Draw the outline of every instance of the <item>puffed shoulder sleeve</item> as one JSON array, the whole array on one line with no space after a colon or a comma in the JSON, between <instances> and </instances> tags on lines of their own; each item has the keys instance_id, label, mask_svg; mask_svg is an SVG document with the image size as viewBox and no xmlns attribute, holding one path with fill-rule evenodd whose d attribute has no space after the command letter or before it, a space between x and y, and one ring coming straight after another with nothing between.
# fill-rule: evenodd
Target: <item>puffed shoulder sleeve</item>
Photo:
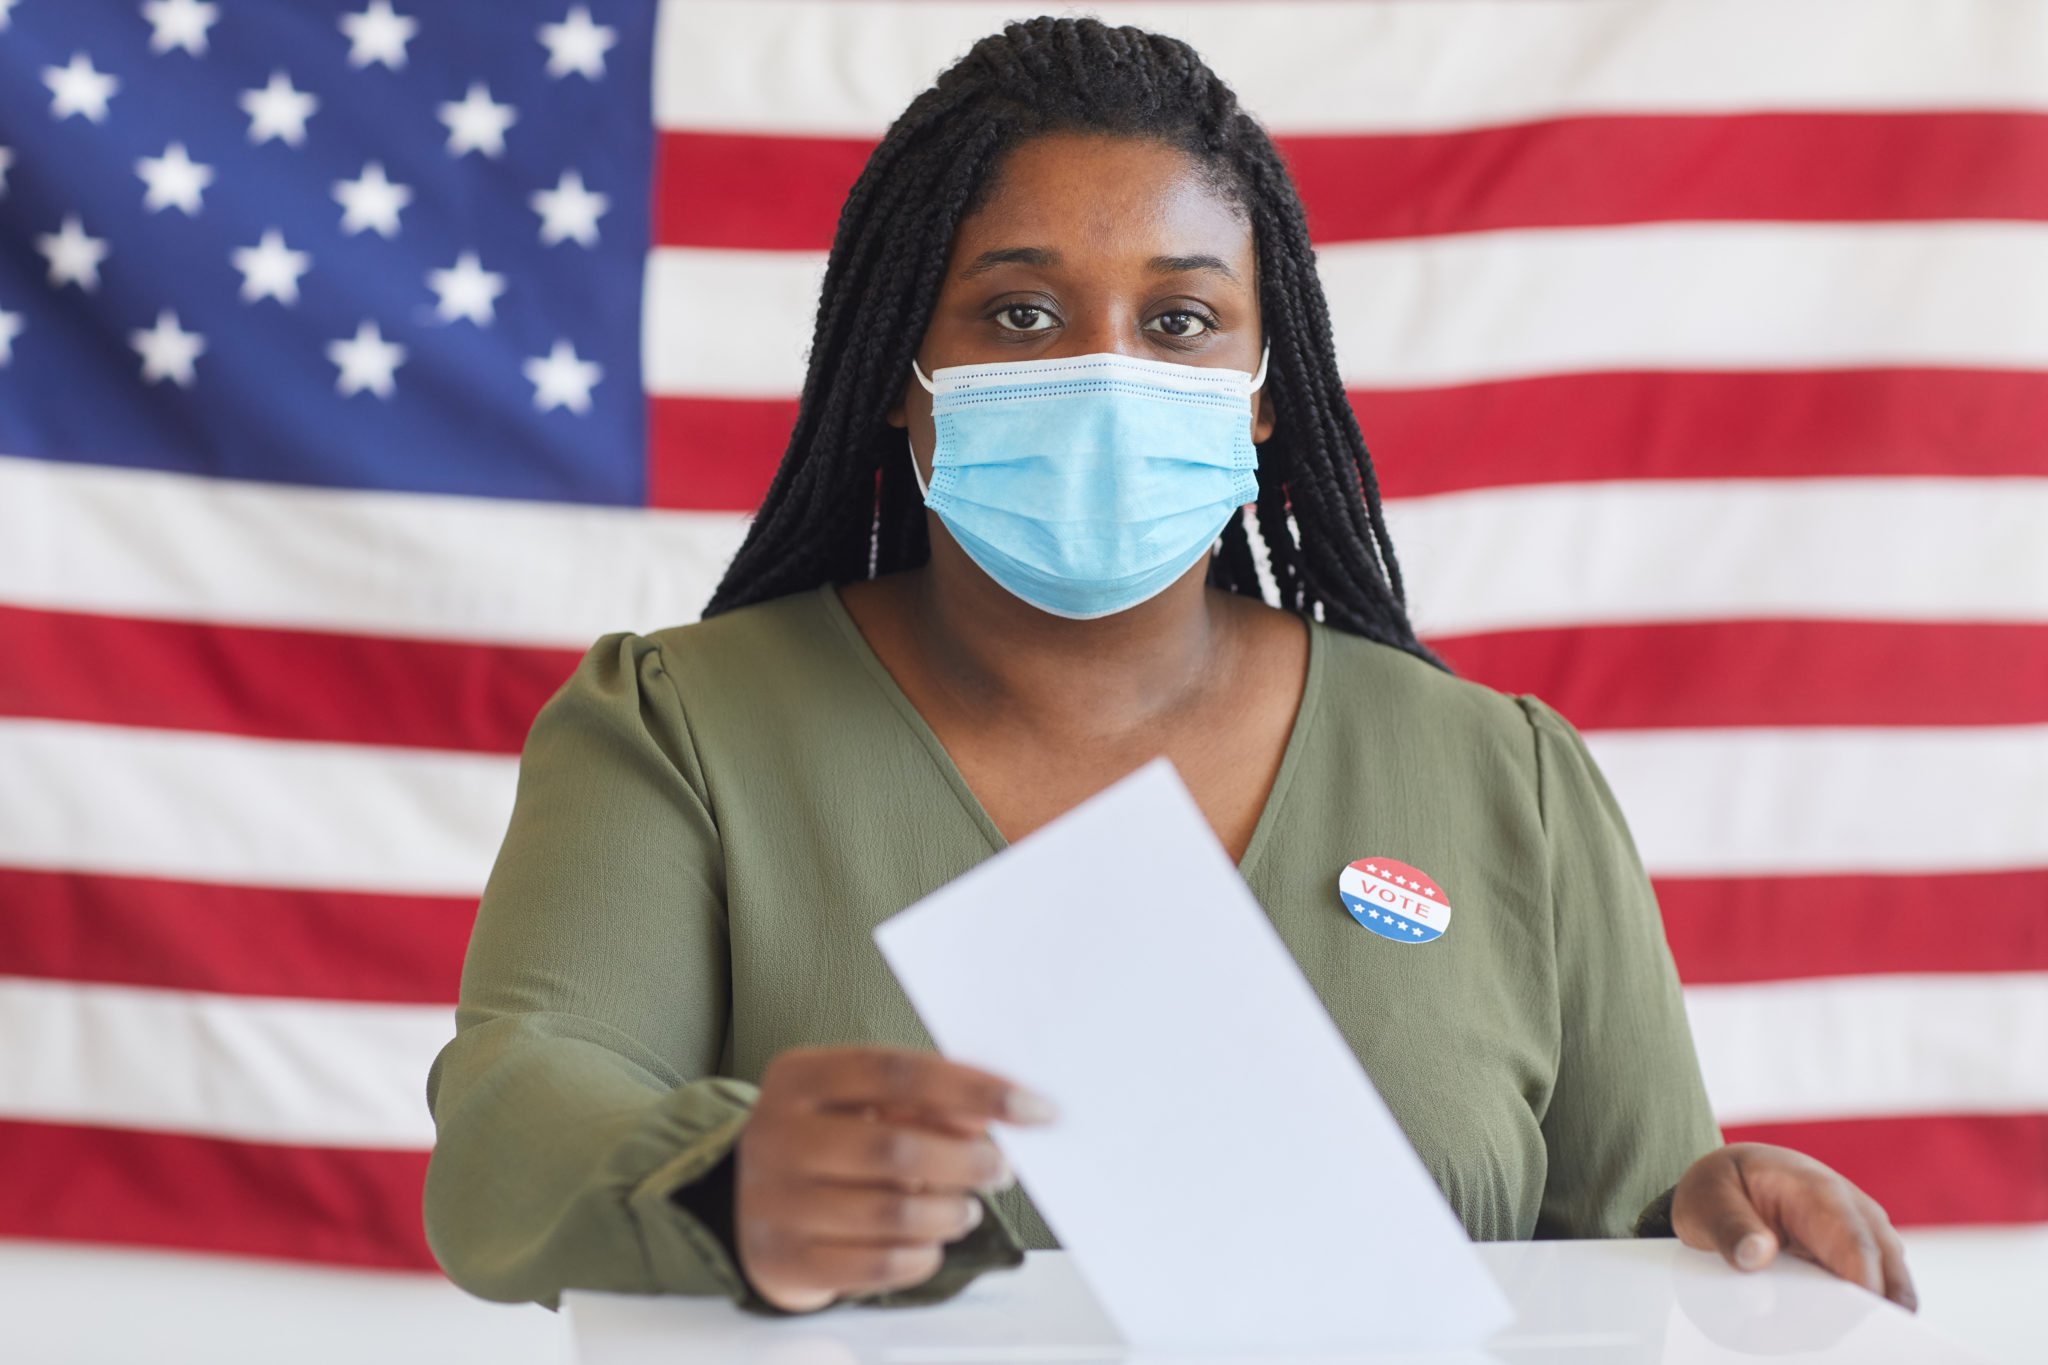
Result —
<instances>
[{"instance_id":1,"label":"puffed shoulder sleeve","mask_svg":"<svg viewBox=\"0 0 2048 1365\"><path fill-rule=\"evenodd\" d=\"M555 1301L565 1288L747 1295L720 1237L675 1197L718 1168L742 1131L754 1093L751 1085L715 1076L725 1044L729 963L721 848L685 710L653 640L617 635L600 641L534 722L522 757L511 823L482 900L464 968L455 1038L437 1057L427 1087L438 1135L425 1186L425 1230L434 1253L453 1280L486 1299Z\"/></svg>"},{"instance_id":2,"label":"puffed shoulder sleeve","mask_svg":"<svg viewBox=\"0 0 2048 1365\"><path fill-rule=\"evenodd\" d=\"M1694 1160L1719 1144L1655 896L1616 801L1579 735L1557 714L1532 698L1520 702L1533 730L1554 922L1561 1039L1555 1084L1542 1126L1548 1155L1548 1174L1536 1230L1538 1237L1616 1237L1629 1235L1647 1206L1671 1188Z\"/></svg>"}]
</instances>

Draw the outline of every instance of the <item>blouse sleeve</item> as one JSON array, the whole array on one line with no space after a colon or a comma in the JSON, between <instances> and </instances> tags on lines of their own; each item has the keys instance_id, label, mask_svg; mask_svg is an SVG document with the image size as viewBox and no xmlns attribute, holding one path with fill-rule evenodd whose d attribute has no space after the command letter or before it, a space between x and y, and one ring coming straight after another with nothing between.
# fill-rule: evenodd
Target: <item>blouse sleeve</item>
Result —
<instances>
[{"instance_id":1,"label":"blouse sleeve","mask_svg":"<svg viewBox=\"0 0 2048 1365\"><path fill-rule=\"evenodd\" d=\"M1673 1186L1691 1163L1721 1142L1701 1078L1673 962L1665 940L1659 908L1617 803L1576 731L1544 704L1525 697L1521 703L1535 732L1540 803L1548 849L1560 1018L1560 1048L1555 1085L1542 1124L1549 1167L1535 1235L1549 1238L1628 1236L1647 1206Z\"/></svg>"}]
</instances>

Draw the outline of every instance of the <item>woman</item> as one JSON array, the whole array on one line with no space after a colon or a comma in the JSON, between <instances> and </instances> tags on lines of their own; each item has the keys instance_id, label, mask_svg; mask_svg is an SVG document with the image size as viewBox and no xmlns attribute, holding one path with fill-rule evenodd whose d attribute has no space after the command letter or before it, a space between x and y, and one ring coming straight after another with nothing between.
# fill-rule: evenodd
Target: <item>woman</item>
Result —
<instances>
[{"instance_id":1,"label":"woman","mask_svg":"<svg viewBox=\"0 0 2048 1365\"><path fill-rule=\"evenodd\" d=\"M722 1294L792 1312L850 1297L934 1298L1052 1238L986 1136L991 1122L1050 1119L1049 1101L936 1056L869 939L872 926L1156 755L1169 756L1469 1230L1482 1239L1670 1233L1754 1269L1786 1247L1899 1302L1913 1301L1897 1238L1876 1204L1818 1163L1779 1148L1717 1145L1654 900L1612 799L1573 730L1547 708L1455 680L1413 635L1367 452L1345 401L1300 205L1270 142L1190 49L1174 40L1085 21L1039 19L986 39L899 118L849 196L829 263L800 413L784 464L702 624L601 641L533 726L510 831L484 898L465 971L459 1026L429 1085L440 1136L427 1183L427 1231L450 1276L485 1297L552 1301L566 1287ZM1338 873L1371 854L1424 870L1456 907L1456 924L1434 942L1393 944L1345 911ZM1267 605L1240 507L1253 498L1279 605ZM1259 1104L1258 1077L1227 1077L1217 1102Z\"/></svg>"}]
</instances>

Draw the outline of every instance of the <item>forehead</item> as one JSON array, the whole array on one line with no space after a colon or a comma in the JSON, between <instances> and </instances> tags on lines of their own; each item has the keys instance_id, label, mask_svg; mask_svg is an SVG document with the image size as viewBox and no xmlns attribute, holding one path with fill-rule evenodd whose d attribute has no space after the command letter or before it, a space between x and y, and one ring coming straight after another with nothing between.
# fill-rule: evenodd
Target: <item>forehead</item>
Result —
<instances>
[{"instance_id":1,"label":"forehead","mask_svg":"<svg viewBox=\"0 0 2048 1365\"><path fill-rule=\"evenodd\" d=\"M986 250L1023 246L1049 248L1070 259L1133 259L1208 254L1247 267L1252 253L1251 226L1239 204L1205 170L1178 148L1148 140L1088 134L1050 134L1021 144L1005 158L987 200L959 226L954 257L966 261Z\"/></svg>"}]
</instances>

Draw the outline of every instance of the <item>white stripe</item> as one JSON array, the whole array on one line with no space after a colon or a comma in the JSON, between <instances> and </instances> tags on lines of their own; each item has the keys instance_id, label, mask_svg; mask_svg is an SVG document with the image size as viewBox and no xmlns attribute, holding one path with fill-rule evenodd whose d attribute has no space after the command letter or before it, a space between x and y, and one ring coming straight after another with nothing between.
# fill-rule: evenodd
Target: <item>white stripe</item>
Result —
<instances>
[{"instance_id":1,"label":"white stripe","mask_svg":"<svg viewBox=\"0 0 2048 1365\"><path fill-rule=\"evenodd\" d=\"M0 456L0 601L39 608L318 630L583 648L609 630L650 630L696 618L746 529L741 515L601 508L482 498L313 489Z\"/></svg>"},{"instance_id":2,"label":"white stripe","mask_svg":"<svg viewBox=\"0 0 2048 1365\"><path fill-rule=\"evenodd\" d=\"M1460 234L1386 243L1327 243L1317 249L1341 367L1350 387L1413 387L1570 372L1624 369L1789 369L1900 365L2048 368L2048 226L2016 223L1678 224Z\"/></svg>"},{"instance_id":3,"label":"white stripe","mask_svg":"<svg viewBox=\"0 0 2048 1365\"><path fill-rule=\"evenodd\" d=\"M1654 875L1681 876L1942 872L2048 867L2048 725L1924 728L1811 728L1600 731L1585 738L1625 812L1644 862Z\"/></svg>"},{"instance_id":4,"label":"white stripe","mask_svg":"<svg viewBox=\"0 0 2048 1365\"><path fill-rule=\"evenodd\" d=\"M2048 973L1844 977L1791 982L1688 987L1685 996L1701 1066L1716 1116L1723 1124L1939 1114L2048 1112Z\"/></svg>"},{"instance_id":5,"label":"white stripe","mask_svg":"<svg viewBox=\"0 0 2048 1365\"><path fill-rule=\"evenodd\" d=\"M801 392L826 263L825 253L658 248L649 253L644 276L642 326L643 383L650 394L726 398L788 398Z\"/></svg>"},{"instance_id":6,"label":"white stripe","mask_svg":"<svg viewBox=\"0 0 2048 1365\"><path fill-rule=\"evenodd\" d=\"M1225 3L877 2L842 0L666 0L657 33L655 116L661 127L875 137L947 66L1006 21L1041 13L1085 13L1178 36L1191 43L1274 132L1435 130L1577 114L1724 113L1766 110L2048 109L2048 14L2038 5L1982 0L1660 0L1304 0Z\"/></svg>"},{"instance_id":7,"label":"white stripe","mask_svg":"<svg viewBox=\"0 0 2048 1365\"><path fill-rule=\"evenodd\" d=\"M426 1074L433 1057L454 1032L452 1007L264 999L0 977L0 1036L18 1041L0 1050L0 1117L188 1133L272 1143L422 1150L433 1145L434 1129L423 1097Z\"/></svg>"},{"instance_id":8,"label":"white stripe","mask_svg":"<svg viewBox=\"0 0 2048 1365\"><path fill-rule=\"evenodd\" d=\"M1477 233L1389 242L1323 244L1318 257L1344 380L1352 388L1405 388L1582 371L1659 369L1772 370L1890 365L2048 368L2048 226L2022 223L1687 224ZM650 253L645 290L643 370L650 393L786 398L800 392L824 262L822 253L661 248Z\"/></svg>"},{"instance_id":9,"label":"white stripe","mask_svg":"<svg viewBox=\"0 0 2048 1365\"><path fill-rule=\"evenodd\" d=\"M246 738L214 734L5 718L0 724L0 864L238 884L464 896L481 891L509 819L518 760L492 755Z\"/></svg>"},{"instance_id":10,"label":"white stripe","mask_svg":"<svg viewBox=\"0 0 2048 1365\"><path fill-rule=\"evenodd\" d=\"M2048 478L1633 481L1507 487L1392 501L1387 510L1418 630L1432 636L1568 625L1767 618L2048 623Z\"/></svg>"}]
</instances>

